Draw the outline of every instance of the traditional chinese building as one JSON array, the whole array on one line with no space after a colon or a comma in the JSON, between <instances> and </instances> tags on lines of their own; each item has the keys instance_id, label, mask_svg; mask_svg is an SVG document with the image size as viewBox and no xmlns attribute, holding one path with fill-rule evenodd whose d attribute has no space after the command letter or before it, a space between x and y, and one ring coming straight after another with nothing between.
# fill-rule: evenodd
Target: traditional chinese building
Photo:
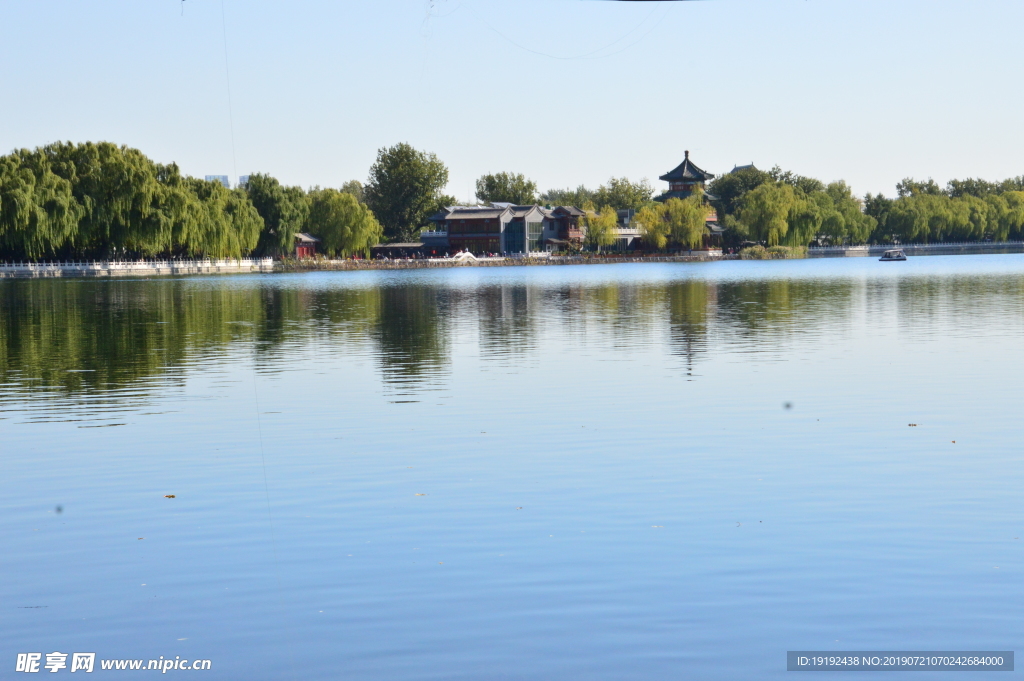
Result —
<instances>
[{"instance_id":1,"label":"traditional chinese building","mask_svg":"<svg viewBox=\"0 0 1024 681\"><path fill-rule=\"evenodd\" d=\"M689 158L689 152L687 149L683 162L673 170L663 175L659 179L669 183L669 190L655 199L659 201L666 201L671 198L677 198L684 199L689 197L698 186L702 192L706 183L713 179L716 175L707 172L695 165Z\"/></svg>"},{"instance_id":2,"label":"traditional chinese building","mask_svg":"<svg viewBox=\"0 0 1024 681\"><path fill-rule=\"evenodd\" d=\"M663 202L673 198L686 199L699 189L703 195L708 211L706 218L707 231L704 238L703 249L712 249L721 247L724 228L719 225L717 211L712 204L717 198L705 192L705 184L715 178L714 174L705 171L697 166L691 161L687 149L683 162L674 169L658 178L669 183L669 190L654 199Z\"/></svg>"},{"instance_id":3,"label":"traditional chinese building","mask_svg":"<svg viewBox=\"0 0 1024 681\"><path fill-rule=\"evenodd\" d=\"M314 257L316 252L316 244L322 240L305 233L297 233L295 236L295 255L297 259L308 258Z\"/></svg>"}]
</instances>

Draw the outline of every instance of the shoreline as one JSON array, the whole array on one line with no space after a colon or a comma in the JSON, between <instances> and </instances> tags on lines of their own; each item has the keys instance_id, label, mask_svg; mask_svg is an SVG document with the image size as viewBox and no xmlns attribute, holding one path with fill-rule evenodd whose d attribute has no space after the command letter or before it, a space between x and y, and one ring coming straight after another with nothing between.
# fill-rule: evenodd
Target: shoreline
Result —
<instances>
[{"instance_id":1,"label":"shoreline","mask_svg":"<svg viewBox=\"0 0 1024 681\"><path fill-rule=\"evenodd\" d=\"M466 258L447 258L387 260L314 259L292 260L275 260L268 258L209 260L76 261L0 263L0 279L145 277L222 274L285 273L324 271L350 271L440 269L463 267L504 267L594 265L629 263L694 263L741 259L738 254L714 254L644 256L627 255ZM852 246L808 248L806 258L855 257L872 257L892 248L901 248L910 256L996 254L1024 253L1024 242L983 242L975 243L910 244L895 246Z\"/></svg>"}]
</instances>

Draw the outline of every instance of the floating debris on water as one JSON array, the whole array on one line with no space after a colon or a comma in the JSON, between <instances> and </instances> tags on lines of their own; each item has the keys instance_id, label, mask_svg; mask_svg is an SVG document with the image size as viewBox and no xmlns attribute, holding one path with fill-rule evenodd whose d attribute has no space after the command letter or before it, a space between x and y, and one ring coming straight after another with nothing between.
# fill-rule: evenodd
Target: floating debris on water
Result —
<instances>
[{"instance_id":1,"label":"floating debris on water","mask_svg":"<svg viewBox=\"0 0 1024 681\"><path fill-rule=\"evenodd\" d=\"M426 494L424 493L416 493L415 496L426 496Z\"/></svg>"},{"instance_id":2,"label":"floating debris on water","mask_svg":"<svg viewBox=\"0 0 1024 681\"><path fill-rule=\"evenodd\" d=\"M176 495L172 494L168 495L164 495L165 498L176 498Z\"/></svg>"}]
</instances>

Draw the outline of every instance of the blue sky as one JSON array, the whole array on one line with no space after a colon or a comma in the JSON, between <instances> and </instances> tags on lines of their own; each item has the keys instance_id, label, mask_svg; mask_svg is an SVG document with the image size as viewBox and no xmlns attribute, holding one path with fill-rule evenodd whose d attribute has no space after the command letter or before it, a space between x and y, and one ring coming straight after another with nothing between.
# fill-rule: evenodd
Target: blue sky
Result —
<instances>
[{"instance_id":1,"label":"blue sky","mask_svg":"<svg viewBox=\"0 0 1024 681\"><path fill-rule=\"evenodd\" d=\"M191 175L269 172L288 184L336 186L352 178L364 180L378 148L403 141L438 154L451 170L450 193L465 199L475 178L486 172L521 171L544 188L599 184L612 175L653 180L680 162L686 148L708 172L726 172L735 164L777 165L826 180L845 178L857 192L893 192L900 178L1005 177L1024 174L1024 136L1020 131L1024 99L1019 51L1024 4L1017 0L719 0L667 3L552 0L222 0L208 0L103 0L0 0L0 152L62 140L109 140L137 147L159 162L176 161Z\"/></svg>"}]
</instances>

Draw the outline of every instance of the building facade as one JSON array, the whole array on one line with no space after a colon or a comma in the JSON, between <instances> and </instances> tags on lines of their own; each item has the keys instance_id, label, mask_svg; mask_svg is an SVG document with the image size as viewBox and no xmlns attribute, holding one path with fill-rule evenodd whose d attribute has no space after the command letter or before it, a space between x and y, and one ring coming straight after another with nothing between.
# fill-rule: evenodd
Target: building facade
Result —
<instances>
[{"instance_id":1,"label":"building facade","mask_svg":"<svg viewBox=\"0 0 1024 681\"><path fill-rule=\"evenodd\" d=\"M295 255L297 259L308 258L313 258L316 254L316 244L321 240L306 233L297 233L295 236Z\"/></svg>"},{"instance_id":2,"label":"building facade","mask_svg":"<svg viewBox=\"0 0 1024 681\"><path fill-rule=\"evenodd\" d=\"M206 175L205 178L206 181L215 181L220 183L226 188L230 188L230 181L228 175Z\"/></svg>"},{"instance_id":3,"label":"building facade","mask_svg":"<svg viewBox=\"0 0 1024 681\"><path fill-rule=\"evenodd\" d=\"M579 208L562 206L551 209L536 205L516 205L504 203L494 203L489 206L455 206L447 207L430 218L432 229L422 233L421 238L435 249L445 239L447 243L446 252L466 251L476 254L525 254L557 251L580 246L583 236L580 219L584 214Z\"/></svg>"}]
</instances>

